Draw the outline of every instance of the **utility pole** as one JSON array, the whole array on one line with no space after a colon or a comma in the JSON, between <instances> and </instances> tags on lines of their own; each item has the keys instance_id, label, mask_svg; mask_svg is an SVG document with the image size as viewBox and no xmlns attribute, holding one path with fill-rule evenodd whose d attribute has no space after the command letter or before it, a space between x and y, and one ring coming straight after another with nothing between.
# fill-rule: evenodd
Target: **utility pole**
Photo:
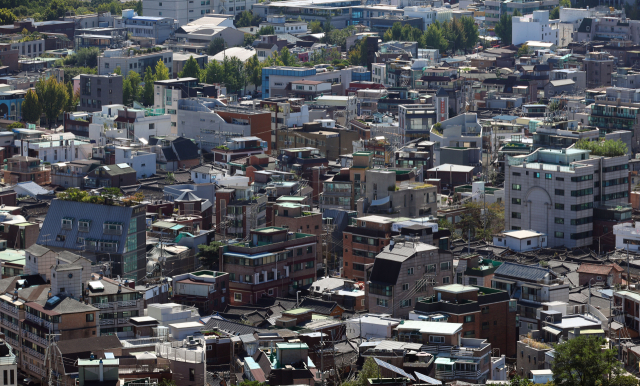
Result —
<instances>
[{"instance_id":1,"label":"utility pole","mask_svg":"<svg viewBox=\"0 0 640 386\"><path fill-rule=\"evenodd\" d=\"M54 386L54 381L53 376L54 366L57 365L56 356L60 356L59 357L62 362L62 355L57 345L55 338L62 334L55 334L51 333L47 335L48 343L45 352L44 365L45 363L45 372L47 367L47 361L49 362L48 377L47 386ZM60 386L60 379L56 375L56 385ZM57 369L56 367L56 373L58 373Z\"/></svg>"}]
</instances>

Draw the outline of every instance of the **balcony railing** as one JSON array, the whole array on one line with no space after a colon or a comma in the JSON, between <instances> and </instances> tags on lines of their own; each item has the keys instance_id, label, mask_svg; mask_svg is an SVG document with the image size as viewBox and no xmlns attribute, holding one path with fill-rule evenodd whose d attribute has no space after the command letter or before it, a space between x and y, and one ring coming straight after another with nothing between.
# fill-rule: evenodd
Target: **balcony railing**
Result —
<instances>
[{"instance_id":1,"label":"balcony railing","mask_svg":"<svg viewBox=\"0 0 640 386\"><path fill-rule=\"evenodd\" d=\"M99 309L104 309L111 308L113 307L112 303L94 303L91 305Z\"/></svg>"},{"instance_id":2,"label":"balcony railing","mask_svg":"<svg viewBox=\"0 0 640 386\"><path fill-rule=\"evenodd\" d=\"M16 331L18 331L20 330L17 324L13 323L8 320L4 319L2 319L2 325L3 325L12 329Z\"/></svg>"},{"instance_id":3,"label":"balcony railing","mask_svg":"<svg viewBox=\"0 0 640 386\"><path fill-rule=\"evenodd\" d=\"M12 347L17 348L19 347L19 345L18 341L5 335L5 339Z\"/></svg>"},{"instance_id":4,"label":"balcony railing","mask_svg":"<svg viewBox=\"0 0 640 386\"><path fill-rule=\"evenodd\" d=\"M107 235L122 235L122 229L104 229L103 233Z\"/></svg>"},{"instance_id":5,"label":"balcony railing","mask_svg":"<svg viewBox=\"0 0 640 386\"><path fill-rule=\"evenodd\" d=\"M37 351L27 347L23 347L24 352L25 352L30 355L41 360L45 360L45 356Z\"/></svg>"},{"instance_id":6,"label":"balcony railing","mask_svg":"<svg viewBox=\"0 0 640 386\"><path fill-rule=\"evenodd\" d=\"M100 321L100 325L111 325L115 324L114 319L101 319Z\"/></svg>"},{"instance_id":7,"label":"balcony railing","mask_svg":"<svg viewBox=\"0 0 640 386\"><path fill-rule=\"evenodd\" d=\"M36 342L44 346L48 346L48 342L45 338L38 336L38 335L23 329L23 331L22 329L23 336Z\"/></svg>"},{"instance_id":8,"label":"balcony railing","mask_svg":"<svg viewBox=\"0 0 640 386\"><path fill-rule=\"evenodd\" d=\"M90 226L80 226L79 224L78 231L81 232L89 232L90 228Z\"/></svg>"},{"instance_id":9,"label":"balcony railing","mask_svg":"<svg viewBox=\"0 0 640 386\"><path fill-rule=\"evenodd\" d=\"M25 315L26 319L38 324L41 326L48 328L52 328L53 327L52 323L45 320L41 318L27 312Z\"/></svg>"},{"instance_id":10,"label":"balcony railing","mask_svg":"<svg viewBox=\"0 0 640 386\"><path fill-rule=\"evenodd\" d=\"M18 311L17 307L8 305L9 304L4 303L0 303L0 309L2 309L2 310L15 315L18 315Z\"/></svg>"},{"instance_id":11,"label":"balcony railing","mask_svg":"<svg viewBox=\"0 0 640 386\"><path fill-rule=\"evenodd\" d=\"M131 300L129 301L121 301L117 302L118 307L129 307L138 305L136 300Z\"/></svg>"},{"instance_id":12,"label":"balcony railing","mask_svg":"<svg viewBox=\"0 0 640 386\"><path fill-rule=\"evenodd\" d=\"M33 372L42 376L45 376L46 374L45 370L42 369L35 365L28 363L27 366L28 370Z\"/></svg>"},{"instance_id":13,"label":"balcony railing","mask_svg":"<svg viewBox=\"0 0 640 386\"><path fill-rule=\"evenodd\" d=\"M107 303L93 303L92 305L97 308L101 309L105 309L117 307L133 307L137 306L137 301L135 300L130 300L128 301L109 302Z\"/></svg>"}]
</instances>

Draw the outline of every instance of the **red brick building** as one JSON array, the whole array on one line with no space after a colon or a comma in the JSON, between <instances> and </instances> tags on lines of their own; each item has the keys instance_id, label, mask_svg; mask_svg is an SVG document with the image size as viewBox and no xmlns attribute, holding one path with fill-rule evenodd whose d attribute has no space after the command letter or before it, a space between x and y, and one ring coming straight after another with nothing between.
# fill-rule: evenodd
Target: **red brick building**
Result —
<instances>
[{"instance_id":1,"label":"red brick building","mask_svg":"<svg viewBox=\"0 0 640 386\"><path fill-rule=\"evenodd\" d=\"M347 226L343 233L343 260L344 264L343 269L343 277L359 281L364 281L365 277L365 265L374 263L375 256L383 250L385 246L389 245L391 237L391 227L393 223L392 219L380 216L357 217L355 226Z\"/></svg>"},{"instance_id":2,"label":"red brick building","mask_svg":"<svg viewBox=\"0 0 640 386\"><path fill-rule=\"evenodd\" d=\"M223 311L226 307L228 303L229 274L224 272L210 271L197 271L197 272L181 274L173 277L173 300L175 303L197 307L201 315L210 315L216 311Z\"/></svg>"},{"instance_id":3,"label":"red brick building","mask_svg":"<svg viewBox=\"0 0 640 386\"><path fill-rule=\"evenodd\" d=\"M222 109L216 109L216 113L227 122L232 123L233 119L244 120L248 120L250 127L250 134L261 139L263 141L267 141L267 147L266 152L270 154L271 148L271 113L268 111L260 112L256 110L251 110L251 114L245 114L247 113L226 111Z\"/></svg>"},{"instance_id":4,"label":"red brick building","mask_svg":"<svg viewBox=\"0 0 640 386\"><path fill-rule=\"evenodd\" d=\"M457 284L434 287L435 294L416 303L414 314L409 317L413 319L418 319L417 314L428 318L432 315L436 314L440 315L444 314L448 315L447 323L462 323L463 327L461 337L485 339L495 348L500 348L500 354L515 358L517 337L516 318L517 310L516 301L511 300L508 292L501 290L486 287L468 286Z\"/></svg>"}]
</instances>

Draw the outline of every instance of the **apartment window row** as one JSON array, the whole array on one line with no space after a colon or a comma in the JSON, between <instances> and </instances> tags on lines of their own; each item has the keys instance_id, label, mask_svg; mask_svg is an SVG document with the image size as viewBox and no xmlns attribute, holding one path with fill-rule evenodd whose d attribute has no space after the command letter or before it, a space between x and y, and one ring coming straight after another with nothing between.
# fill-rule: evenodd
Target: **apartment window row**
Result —
<instances>
[{"instance_id":1,"label":"apartment window row","mask_svg":"<svg viewBox=\"0 0 640 386\"><path fill-rule=\"evenodd\" d=\"M369 285L369 293L376 295L388 296L388 297L392 296L392 286L391 286L372 283L370 284Z\"/></svg>"},{"instance_id":2,"label":"apartment window row","mask_svg":"<svg viewBox=\"0 0 640 386\"><path fill-rule=\"evenodd\" d=\"M593 222L593 218L592 216L588 216L590 217L586 217L577 219L571 219L571 225L582 225L586 224L591 223Z\"/></svg>"},{"instance_id":3,"label":"apartment window row","mask_svg":"<svg viewBox=\"0 0 640 386\"><path fill-rule=\"evenodd\" d=\"M375 257L377 254L377 252L364 251L362 250L353 249L352 252L353 256L363 257L370 258L375 258ZM345 252L348 252L348 250L345 250Z\"/></svg>"},{"instance_id":4,"label":"apartment window row","mask_svg":"<svg viewBox=\"0 0 640 386\"><path fill-rule=\"evenodd\" d=\"M571 211L579 211L591 209L593 208L593 202L590 202L588 203L579 204L575 205L571 205Z\"/></svg>"},{"instance_id":5,"label":"apartment window row","mask_svg":"<svg viewBox=\"0 0 640 386\"><path fill-rule=\"evenodd\" d=\"M602 168L603 172L604 173L612 172L617 171L626 170L630 167L629 166L628 164L622 164L624 165L619 165Z\"/></svg>"},{"instance_id":6,"label":"apartment window row","mask_svg":"<svg viewBox=\"0 0 640 386\"><path fill-rule=\"evenodd\" d=\"M533 174L533 178L538 178L538 180L541 176L541 173L539 172L534 172ZM545 173L545 179L547 179L551 180L552 178L552 174L550 173Z\"/></svg>"},{"instance_id":7,"label":"apartment window row","mask_svg":"<svg viewBox=\"0 0 640 386\"><path fill-rule=\"evenodd\" d=\"M361 243L362 244L375 245L375 246L379 245L379 240L374 238L365 237L359 236L355 236L354 234L353 238L353 242Z\"/></svg>"},{"instance_id":8,"label":"apartment window row","mask_svg":"<svg viewBox=\"0 0 640 386\"><path fill-rule=\"evenodd\" d=\"M592 231L584 231L586 232L575 233L571 234L570 237L573 240L578 240L587 238L592 237L593 233Z\"/></svg>"},{"instance_id":9,"label":"apartment window row","mask_svg":"<svg viewBox=\"0 0 640 386\"><path fill-rule=\"evenodd\" d=\"M622 178L614 179L603 181L603 187L616 186L616 185L627 184L628 182L628 177L624 177ZM596 182L594 187L597 187L598 182Z\"/></svg>"},{"instance_id":10,"label":"apartment window row","mask_svg":"<svg viewBox=\"0 0 640 386\"><path fill-rule=\"evenodd\" d=\"M629 195L628 191L625 190L625 191L603 195L603 201L607 201L612 200L624 198L628 197ZM600 201L600 195L598 195L594 197L594 201Z\"/></svg>"},{"instance_id":11,"label":"apartment window row","mask_svg":"<svg viewBox=\"0 0 640 386\"><path fill-rule=\"evenodd\" d=\"M564 210L564 204L559 203L555 203L555 209L558 210Z\"/></svg>"},{"instance_id":12,"label":"apartment window row","mask_svg":"<svg viewBox=\"0 0 640 386\"><path fill-rule=\"evenodd\" d=\"M277 261L282 261L288 258L293 257L293 250L289 250L286 252L280 253L260 258L254 258L256 259L238 257L236 256L224 255L224 263L229 264L249 266L259 266L273 263Z\"/></svg>"},{"instance_id":13,"label":"apartment window row","mask_svg":"<svg viewBox=\"0 0 640 386\"><path fill-rule=\"evenodd\" d=\"M587 189L583 189L571 191L571 196L574 197L580 197L590 195L594 194L593 193L593 188L585 188Z\"/></svg>"},{"instance_id":14,"label":"apartment window row","mask_svg":"<svg viewBox=\"0 0 640 386\"><path fill-rule=\"evenodd\" d=\"M574 177L571 177L571 181L574 182L580 182L584 181L593 180L593 174L589 174L591 175L586 175Z\"/></svg>"}]
</instances>

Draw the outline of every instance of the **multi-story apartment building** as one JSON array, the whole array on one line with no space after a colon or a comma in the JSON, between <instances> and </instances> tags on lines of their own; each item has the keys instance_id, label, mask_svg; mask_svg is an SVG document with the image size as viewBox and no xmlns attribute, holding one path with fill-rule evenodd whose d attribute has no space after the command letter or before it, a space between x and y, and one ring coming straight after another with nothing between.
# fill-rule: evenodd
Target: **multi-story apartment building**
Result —
<instances>
[{"instance_id":1,"label":"multi-story apartment building","mask_svg":"<svg viewBox=\"0 0 640 386\"><path fill-rule=\"evenodd\" d=\"M452 284L453 269L452 254L431 245L418 242L407 241L401 237L393 239L393 243L385 247L382 252L377 255L368 281L368 305L370 312L389 314L393 317L408 317L410 311L421 298L434 295L434 287L438 284Z\"/></svg>"},{"instance_id":2,"label":"multi-story apartment building","mask_svg":"<svg viewBox=\"0 0 640 386\"><path fill-rule=\"evenodd\" d=\"M321 73L317 68L295 67L278 66L276 67L264 67L262 73L262 83L263 97L267 97L288 96L287 88L290 90L290 83L297 80L328 81L335 85L339 84L340 86L331 89L338 95L344 95L344 91L348 86L352 79L352 68L348 68L340 70L323 70Z\"/></svg>"},{"instance_id":3,"label":"multi-story apartment building","mask_svg":"<svg viewBox=\"0 0 640 386\"><path fill-rule=\"evenodd\" d=\"M610 41L614 40L623 41L627 40L636 45L640 43L640 22L636 20L631 20L627 18L623 23L619 15L610 14L606 15L588 15L592 16L583 18L573 40L582 42L595 40L602 41Z\"/></svg>"},{"instance_id":4,"label":"multi-story apartment building","mask_svg":"<svg viewBox=\"0 0 640 386\"><path fill-rule=\"evenodd\" d=\"M532 336L520 335L517 343L517 350L516 361L517 365L516 370L518 375L522 377L530 377L533 371L549 368L549 363L545 363L546 353L552 350L552 345L536 339Z\"/></svg>"},{"instance_id":5,"label":"multi-story apartment building","mask_svg":"<svg viewBox=\"0 0 640 386\"><path fill-rule=\"evenodd\" d=\"M321 211L328 209L335 209L354 210L356 201L361 198L365 197L367 172L373 165L374 156L373 152L360 151L353 153L353 159L351 167L348 169L344 168L337 174L323 182L322 198L320 196L320 207Z\"/></svg>"},{"instance_id":6,"label":"multi-story apartment building","mask_svg":"<svg viewBox=\"0 0 640 386\"><path fill-rule=\"evenodd\" d=\"M298 197L283 197L273 204L273 217L272 225L276 227L283 227L295 232L311 234L318 236L317 255L317 268L322 268L324 263L324 259L329 260L331 256L336 252L330 249L329 245L323 251L321 242L324 231L322 214L317 212L310 212L310 205L305 205L300 201L294 202Z\"/></svg>"},{"instance_id":7,"label":"multi-story apartment building","mask_svg":"<svg viewBox=\"0 0 640 386\"><path fill-rule=\"evenodd\" d=\"M343 244L343 277L359 281L364 281L366 277L365 272L366 265L373 264L376 256L389 244L391 237L391 227L394 221L389 218L380 216L370 215L356 218L356 224L352 226L347 226L344 231Z\"/></svg>"},{"instance_id":8,"label":"multi-story apartment building","mask_svg":"<svg viewBox=\"0 0 640 386\"><path fill-rule=\"evenodd\" d=\"M216 224L220 224L217 228L221 234L228 235L235 235L241 238L248 236L251 230L266 225L266 209L268 198L265 194L255 193L253 186L237 186L232 188L217 189L215 193L216 207Z\"/></svg>"},{"instance_id":9,"label":"multi-story apartment building","mask_svg":"<svg viewBox=\"0 0 640 386\"><path fill-rule=\"evenodd\" d=\"M224 247L221 251L223 271L229 273L229 305L256 304L258 299L264 296L276 297L295 293L298 289L311 284L315 280L316 274L315 264L316 260L318 237L310 234L291 232L286 228L272 227L253 229L250 234L250 241Z\"/></svg>"},{"instance_id":10,"label":"multi-story apartment building","mask_svg":"<svg viewBox=\"0 0 640 386\"><path fill-rule=\"evenodd\" d=\"M401 138L400 139L401 143L415 139L427 137L433 124L440 121L439 116L440 116L435 105L431 104L415 104L411 105L402 105L398 106L398 117L400 133ZM448 108L446 113L448 116Z\"/></svg>"},{"instance_id":11,"label":"multi-story apartment building","mask_svg":"<svg viewBox=\"0 0 640 386\"><path fill-rule=\"evenodd\" d=\"M493 27L498 23L501 16L503 14L513 15L514 11L518 10L521 15L533 14L534 11L545 10L551 10L559 6L559 0L526 0L515 2L511 2L500 0L489 0L485 5L486 18L485 22L488 27Z\"/></svg>"},{"instance_id":12,"label":"multi-story apartment building","mask_svg":"<svg viewBox=\"0 0 640 386\"><path fill-rule=\"evenodd\" d=\"M513 263L505 262L495 270L491 283L492 288L506 291L512 299L517 300L518 313L520 322L518 334L525 335L530 331L541 329L538 311L543 309L548 302L568 302L570 285L562 280L553 270L536 266L527 266Z\"/></svg>"},{"instance_id":13,"label":"multi-story apartment building","mask_svg":"<svg viewBox=\"0 0 640 386\"><path fill-rule=\"evenodd\" d=\"M229 138L224 145L216 147L211 150L214 156L214 164L219 166L225 168L233 161L253 155L263 155L268 148L268 143L257 137L236 137L234 138Z\"/></svg>"},{"instance_id":14,"label":"multi-story apartment building","mask_svg":"<svg viewBox=\"0 0 640 386\"><path fill-rule=\"evenodd\" d=\"M130 71L135 71L143 77L147 66L152 66L153 70L159 61L163 61L171 75L173 64L173 52L166 50L155 51L148 53L144 53L140 51L127 49L112 49L110 50L105 50L103 55L98 57L98 75L107 75L115 72L116 68L120 67L121 75L126 78Z\"/></svg>"},{"instance_id":15,"label":"multi-story apartment building","mask_svg":"<svg viewBox=\"0 0 640 386\"><path fill-rule=\"evenodd\" d=\"M271 113L267 110L238 106L225 106L216 100L207 98L190 98L177 100L177 114L176 118L178 135L190 138L198 138L200 147L209 151L216 147L226 145L227 140L232 137L246 137L255 136L268 143L267 153L271 151Z\"/></svg>"},{"instance_id":16,"label":"multi-story apartment building","mask_svg":"<svg viewBox=\"0 0 640 386\"><path fill-rule=\"evenodd\" d=\"M0 342L0 371L3 375L3 384L6 384L8 386L17 386L19 383L18 376L18 362L16 354L13 347L7 342L6 337L2 337L4 338Z\"/></svg>"},{"instance_id":17,"label":"multi-story apartment building","mask_svg":"<svg viewBox=\"0 0 640 386\"><path fill-rule=\"evenodd\" d=\"M182 304L188 306L195 306L201 315L210 315L218 311L223 311L227 307L229 296L229 274L225 272L209 271L197 271L195 272L182 274L173 277L173 301L178 304Z\"/></svg>"},{"instance_id":18,"label":"multi-story apartment building","mask_svg":"<svg viewBox=\"0 0 640 386\"><path fill-rule=\"evenodd\" d=\"M84 188L84 180L88 173L100 165L100 160L80 160L68 162L61 162L51 165L51 183L57 185L67 188L75 187L76 188Z\"/></svg>"},{"instance_id":19,"label":"multi-story apartment building","mask_svg":"<svg viewBox=\"0 0 640 386\"><path fill-rule=\"evenodd\" d=\"M414 170L390 169L367 169L366 174L365 188L361 195L366 197L370 205L365 211L369 213L386 214L393 217L415 217L435 214L437 209L437 187L423 182L416 182L416 174Z\"/></svg>"},{"instance_id":20,"label":"multi-story apartment building","mask_svg":"<svg viewBox=\"0 0 640 386\"><path fill-rule=\"evenodd\" d=\"M161 109L138 109L123 107L117 109L117 117L113 120L118 131L124 133L124 137L133 140L140 140L149 141L152 136L161 136L176 135L176 128L171 126L170 116Z\"/></svg>"},{"instance_id":21,"label":"multi-story apartment building","mask_svg":"<svg viewBox=\"0 0 640 386\"><path fill-rule=\"evenodd\" d=\"M120 275L123 279L138 280L146 275L146 205L125 206L117 201L110 205L106 204L95 204L58 199L52 201L38 239L38 244L78 251L82 251L98 262L110 262L112 275Z\"/></svg>"},{"instance_id":22,"label":"multi-story apartment building","mask_svg":"<svg viewBox=\"0 0 640 386\"><path fill-rule=\"evenodd\" d=\"M628 157L624 155L613 157L590 156L590 151L570 148L560 150L548 149L538 149L529 155L509 157L505 173L505 230L530 229L547 234L549 247L563 246L571 248L591 245L593 240L594 207L604 209L613 204L628 203Z\"/></svg>"},{"instance_id":23,"label":"multi-story apartment building","mask_svg":"<svg viewBox=\"0 0 640 386\"><path fill-rule=\"evenodd\" d=\"M432 374L439 380L446 382L454 380L460 380L480 385L490 378L492 363L492 345L486 339L466 338L462 335L463 323L444 323L437 321L407 320L394 328L394 334L400 342L422 343L425 351L435 356L435 370Z\"/></svg>"},{"instance_id":24,"label":"multi-story apartment building","mask_svg":"<svg viewBox=\"0 0 640 386\"><path fill-rule=\"evenodd\" d=\"M558 22L549 20L549 10L537 10L533 12L532 16L513 17L513 29L514 33L512 38L512 42L514 45L523 44L529 41L537 41L551 43L557 46L559 42L558 29Z\"/></svg>"},{"instance_id":25,"label":"multi-story apartment building","mask_svg":"<svg viewBox=\"0 0 640 386\"><path fill-rule=\"evenodd\" d=\"M622 88L634 88L640 84L640 72L633 70L629 67L618 67L616 72L612 74L612 86Z\"/></svg>"},{"instance_id":26,"label":"multi-story apartment building","mask_svg":"<svg viewBox=\"0 0 640 386\"><path fill-rule=\"evenodd\" d=\"M79 109L90 112L101 111L103 105L123 104L123 76L111 73L107 75L80 74L80 105Z\"/></svg>"},{"instance_id":27,"label":"multi-story apartment building","mask_svg":"<svg viewBox=\"0 0 640 386\"><path fill-rule=\"evenodd\" d=\"M509 357L514 357L516 353L516 345L517 331L516 324L517 302L510 299L510 294L505 291L479 286L470 286L457 284L434 287L435 294L431 297L425 298L417 302L414 311L410 313L410 319L417 320L436 320L447 314L446 323L462 323L462 336L466 338L475 338L486 339L493 347L499 349L500 353Z\"/></svg>"},{"instance_id":28,"label":"multi-story apartment building","mask_svg":"<svg viewBox=\"0 0 640 386\"><path fill-rule=\"evenodd\" d=\"M139 16L134 10L123 10L122 15L122 20L127 31L134 37L153 38L156 44L161 44L170 37L177 26L173 18L165 16Z\"/></svg>"},{"instance_id":29,"label":"multi-story apartment building","mask_svg":"<svg viewBox=\"0 0 640 386\"><path fill-rule=\"evenodd\" d=\"M277 149L286 149L294 147L312 147L316 148L321 156L330 159L336 159L339 155L353 153L353 141L358 141L360 137L359 133L354 130L349 130L341 126L337 126L335 120L329 119L318 119L314 121L302 123L299 127L292 128L281 126L278 127L277 136Z\"/></svg>"},{"instance_id":30,"label":"multi-story apartment building","mask_svg":"<svg viewBox=\"0 0 640 386\"><path fill-rule=\"evenodd\" d=\"M197 78L187 77L182 78L162 80L154 82L154 109L164 109L166 113L171 116L171 127L177 127L177 108L179 100L185 98L193 98L198 96L205 97L217 97L221 92L220 85L200 85ZM175 59L176 64L173 68L177 70L179 60Z\"/></svg>"},{"instance_id":31,"label":"multi-story apartment building","mask_svg":"<svg viewBox=\"0 0 640 386\"><path fill-rule=\"evenodd\" d=\"M99 310L98 314L99 332L101 336L108 335L133 336L133 325L129 319L133 317L144 316L144 299L140 292L125 285L119 284L107 279L98 279L85 283L85 296L86 302Z\"/></svg>"},{"instance_id":32,"label":"multi-story apartment building","mask_svg":"<svg viewBox=\"0 0 640 386\"><path fill-rule=\"evenodd\" d=\"M6 164L4 166L4 183L16 184L22 182L33 181L40 185L50 184L51 180L51 171L50 166L41 163L42 161L38 158L23 156L14 156L6 160Z\"/></svg>"},{"instance_id":33,"label":"multi-story apartment building","mask_svg":"<svg viewBox=\"0 0 640 386\"><path fill-rule=\"evenodd\" d=\"M640 151L640 116L638 113L638 105L640 102L640 95L635 87L628 88L608 87L604 95L596 95L594 103L590 105L589 125L596 127L602 131L609 132L616 130L631 131L633 136L631 145L631 149L634 153Z\"/></svg>"},{"instance_id":34,"label":"multi-story apartment building","mask_svg":"<svg viewBox=\"0 0 640 386\"><path fill-rule=\"evenodd\" d=\"M465 113L440 122L440 126L433 125L430 130L430 140L436 143L434 149L434 166L442 164L440 155L442 147L467 148L472 150L469 156L469 162L474 164L480 161L483 145L482 126L479 124L476 113Z\"/></svg>"},{"instance_id":35,"label":"multi-story apartment building","mask_svg":"<svg viewBox=\"0 0 640 386\"><path fill-rule=\"evenodd\" d=\"M21 35L17 35L15 40L12 35L8 38L11 39L11 49L15 49L18 50L21 57L35 58L45 53L46 48L45 47L45 39L36 39L32 40L25 38L24 39Z\"/></svg>"},{"instance_id":36,"label":"multi-story apartment building","mask_svg":"<svg viewBox=\"0 0 640 386\"><path fill-rule=\"evenodd\" d=\"M583 61L587 82L587 88L591 88L608 87L612 85L612 75L614 62L614 58L606 52L587 52Z\"/></svg>"}]
</instances>

